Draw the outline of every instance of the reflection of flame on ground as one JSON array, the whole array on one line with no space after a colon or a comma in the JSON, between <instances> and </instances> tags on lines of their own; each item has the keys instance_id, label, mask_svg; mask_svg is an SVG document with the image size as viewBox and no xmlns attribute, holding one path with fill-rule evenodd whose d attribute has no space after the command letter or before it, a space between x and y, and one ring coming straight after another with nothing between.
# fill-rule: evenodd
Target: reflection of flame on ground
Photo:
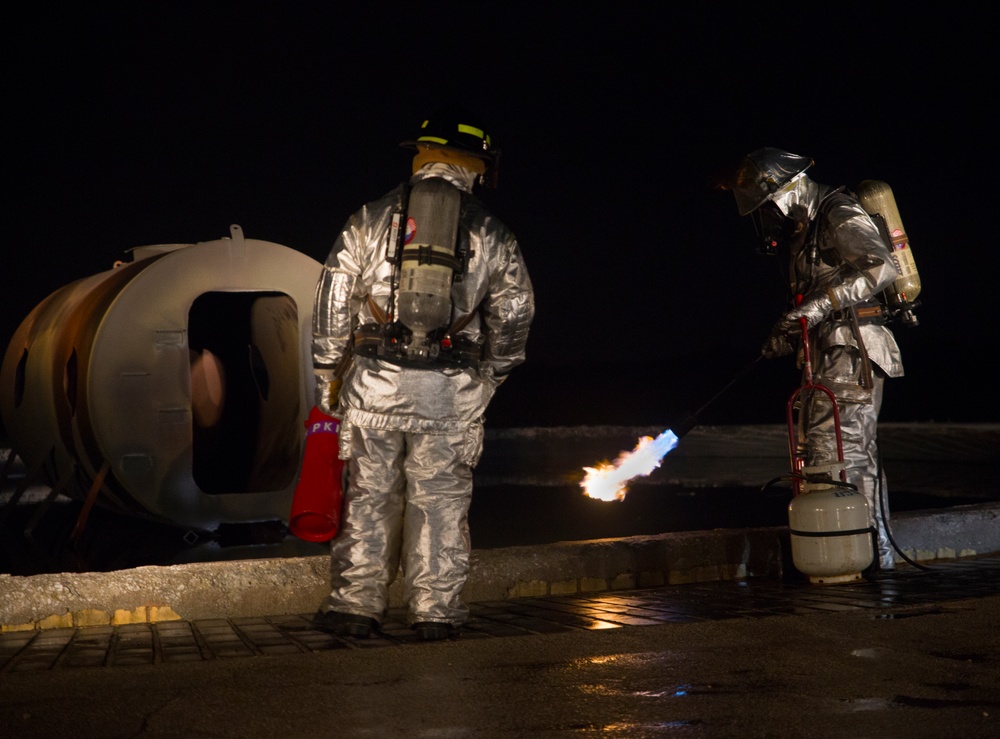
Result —
<instances>
[{"instance_id":1,"label":"reflection of flame on ground","mask_svg":"<svg viewBox=\"0 0 1000 739\"><path fill-rule=\"evenodd\" d=\"M613 464L602 463L595 467L585 467L585 478L580 484L587 496L606 501L623 500L628 490L627 483L635 477L648 475L658 467L663 457L677 445L678 437L670 430L666 430L654 439L648 436L640 438L634 450L630 452L623 452Z\"/></svg>"}]
</instances>

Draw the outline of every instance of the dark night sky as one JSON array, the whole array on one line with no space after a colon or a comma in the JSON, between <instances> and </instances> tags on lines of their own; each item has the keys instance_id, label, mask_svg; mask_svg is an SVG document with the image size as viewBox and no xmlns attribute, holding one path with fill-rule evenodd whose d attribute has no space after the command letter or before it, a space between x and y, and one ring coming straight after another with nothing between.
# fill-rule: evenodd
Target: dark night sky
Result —
<instances>
[{"instance_id":1,"label":"dark night sky","mask_svg":"<svg viewBox=\"0 0 1000 739\"><path fill-rule=\"evenodd\" d=\"M784 304L777 263L756 254L752 225L738 216L731 195L711 189L718 171L760 145L776 146L814 158L813 179L833 186L880 178L892 185L923 281L919 328L897 328L908 376L889 384L883 421L1000 421L987 358L999 348L994 296L999 264L994 234L997 64L986 16L957 7L920 14L910 3L746 4L736 12L729 3L419 3L397 11L385 3L345 11L339 3L224 4L134 3L114 12L79 6L33 7L8 32L6 78L8 200L2 300L3 344L33 307L61 285L106 270L132 246L218 240L237 222L248 237L282 243L322 261L347 215L409 174L409 155L397 146L431 109L457 101L485 118L504 153L498 190L482 197L517 233L536 288L538 309L526 363L499 393L487 419L501 425L657 424L701 404L751 359ZM705 414L704 422L782 422L785 400L799 379L788 359L759 368Z\"/></svg>"}]
</instances>

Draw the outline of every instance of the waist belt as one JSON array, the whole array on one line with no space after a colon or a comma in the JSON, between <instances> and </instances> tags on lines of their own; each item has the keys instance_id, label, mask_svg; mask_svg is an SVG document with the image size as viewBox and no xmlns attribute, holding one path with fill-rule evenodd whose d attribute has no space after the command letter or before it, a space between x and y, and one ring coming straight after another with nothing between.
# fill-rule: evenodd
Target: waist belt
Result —
<instances>
[{"instance_id":1,"label":"waist belt","mask_svg":"<svg viewBox=\"0 0 1000 739\"><path fill-rule=\"evenodd\" d=\"M883 306L880 304L863 304L853 307L858 323L862 325L869 324L885 324L887 320ZM851 321L851 308L846 309L831 311L830 316L833 320L841 321Z\"/></svg>"},{"instance_id":2,"label":"waist belt","mask_svg":"<svg viewBox=\"0 0 1000 739\"><path fill-rule=\"evenodd\" d=\"M443 367L460 367L478 369L483 348L476 342L465 337L446 335L433 341L434 352L433 356L414 358L408 355L405 348L409 336L401 330L399 324L368 323L359 326L354 335L354 354L380 359L397 365L421 369L431 369Z\"/></svg>"}]
</instances>

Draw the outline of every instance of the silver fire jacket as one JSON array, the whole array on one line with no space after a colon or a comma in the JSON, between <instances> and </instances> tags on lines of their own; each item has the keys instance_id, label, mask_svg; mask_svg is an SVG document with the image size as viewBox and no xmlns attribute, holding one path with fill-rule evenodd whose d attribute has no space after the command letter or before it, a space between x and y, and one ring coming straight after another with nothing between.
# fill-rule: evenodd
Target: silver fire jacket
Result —
<instances>
[{"instance_id":1,"label":"silver fire jacket","mask_svg":"<svg viewBox=\"0 0 1000 739\"><path fill-rule=\"evenodd\" d=\"M524 361L527 336L534 313L534 294L515 235L471 194L471 183L457 167L437 163L427 165L411 177L411 184L431 176L441 177L465 192L458 231L469 257L465 275L451 286L455 317L472 316L458 334L483 346L479 369L450 367L411 368L364 356L354 356L340 393L338 412L346 423L368 428L437 433L462 433L478 425L481 439L482 416L495 390L511 370ZM331 367L338 363L348 349L352 334L360 324L378 321L386 313L391 291L392 264L386 259L392 214L402 208L404 189L401 185L377 201L367 204L349 218L329 255L317 288L314 309L312 350L315 367ZM351 434L341 433L343 443ZM350 452L342 448L342 457Z\"/></svg>"},{"instance_id":2,"label":"silver fire jacket","mask_svg":"<svg viewBox=\"0 0 1000 739\"><path fill-rule=\"evenodd\" d=\"M815 237L817 248L815 255L810 259L808 246L791 254L790 276L792 295L802 294L806 300L823 293L829 296L834 312L816 327L816 351L835 346L857 346L857 339L844 309L875 302L876 296L900 276L894 262L872 219L856 200L842 193L832 193L828 186L808 182L811 192L807 198L810 215L818 219ZM861 321L860 334L869 358L890 377L903 376L903 368L899 348L891 331L883 323ZM826 195L829 199L820 210L819 204Z\"/></svg>"}]
</instances>

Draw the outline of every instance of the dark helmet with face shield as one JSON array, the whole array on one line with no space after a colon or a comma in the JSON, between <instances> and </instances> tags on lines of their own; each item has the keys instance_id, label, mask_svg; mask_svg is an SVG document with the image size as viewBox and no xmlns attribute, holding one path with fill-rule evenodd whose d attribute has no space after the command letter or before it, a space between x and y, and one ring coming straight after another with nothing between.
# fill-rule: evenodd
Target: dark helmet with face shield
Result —
<instances>
[{"instance_id":1,"label":"dark helmet with face shield","mask_svg":"<svg viewBox=\"0 0 1000 739\"><path fill-rule=\"evenodd\" d=\"M811 166L814 162L809 158L771 147L764 147L749 154L733 176L731 187L735 196L740 215L746 215L755 211L775 193Z\"/></svg>"}]
</instances>

